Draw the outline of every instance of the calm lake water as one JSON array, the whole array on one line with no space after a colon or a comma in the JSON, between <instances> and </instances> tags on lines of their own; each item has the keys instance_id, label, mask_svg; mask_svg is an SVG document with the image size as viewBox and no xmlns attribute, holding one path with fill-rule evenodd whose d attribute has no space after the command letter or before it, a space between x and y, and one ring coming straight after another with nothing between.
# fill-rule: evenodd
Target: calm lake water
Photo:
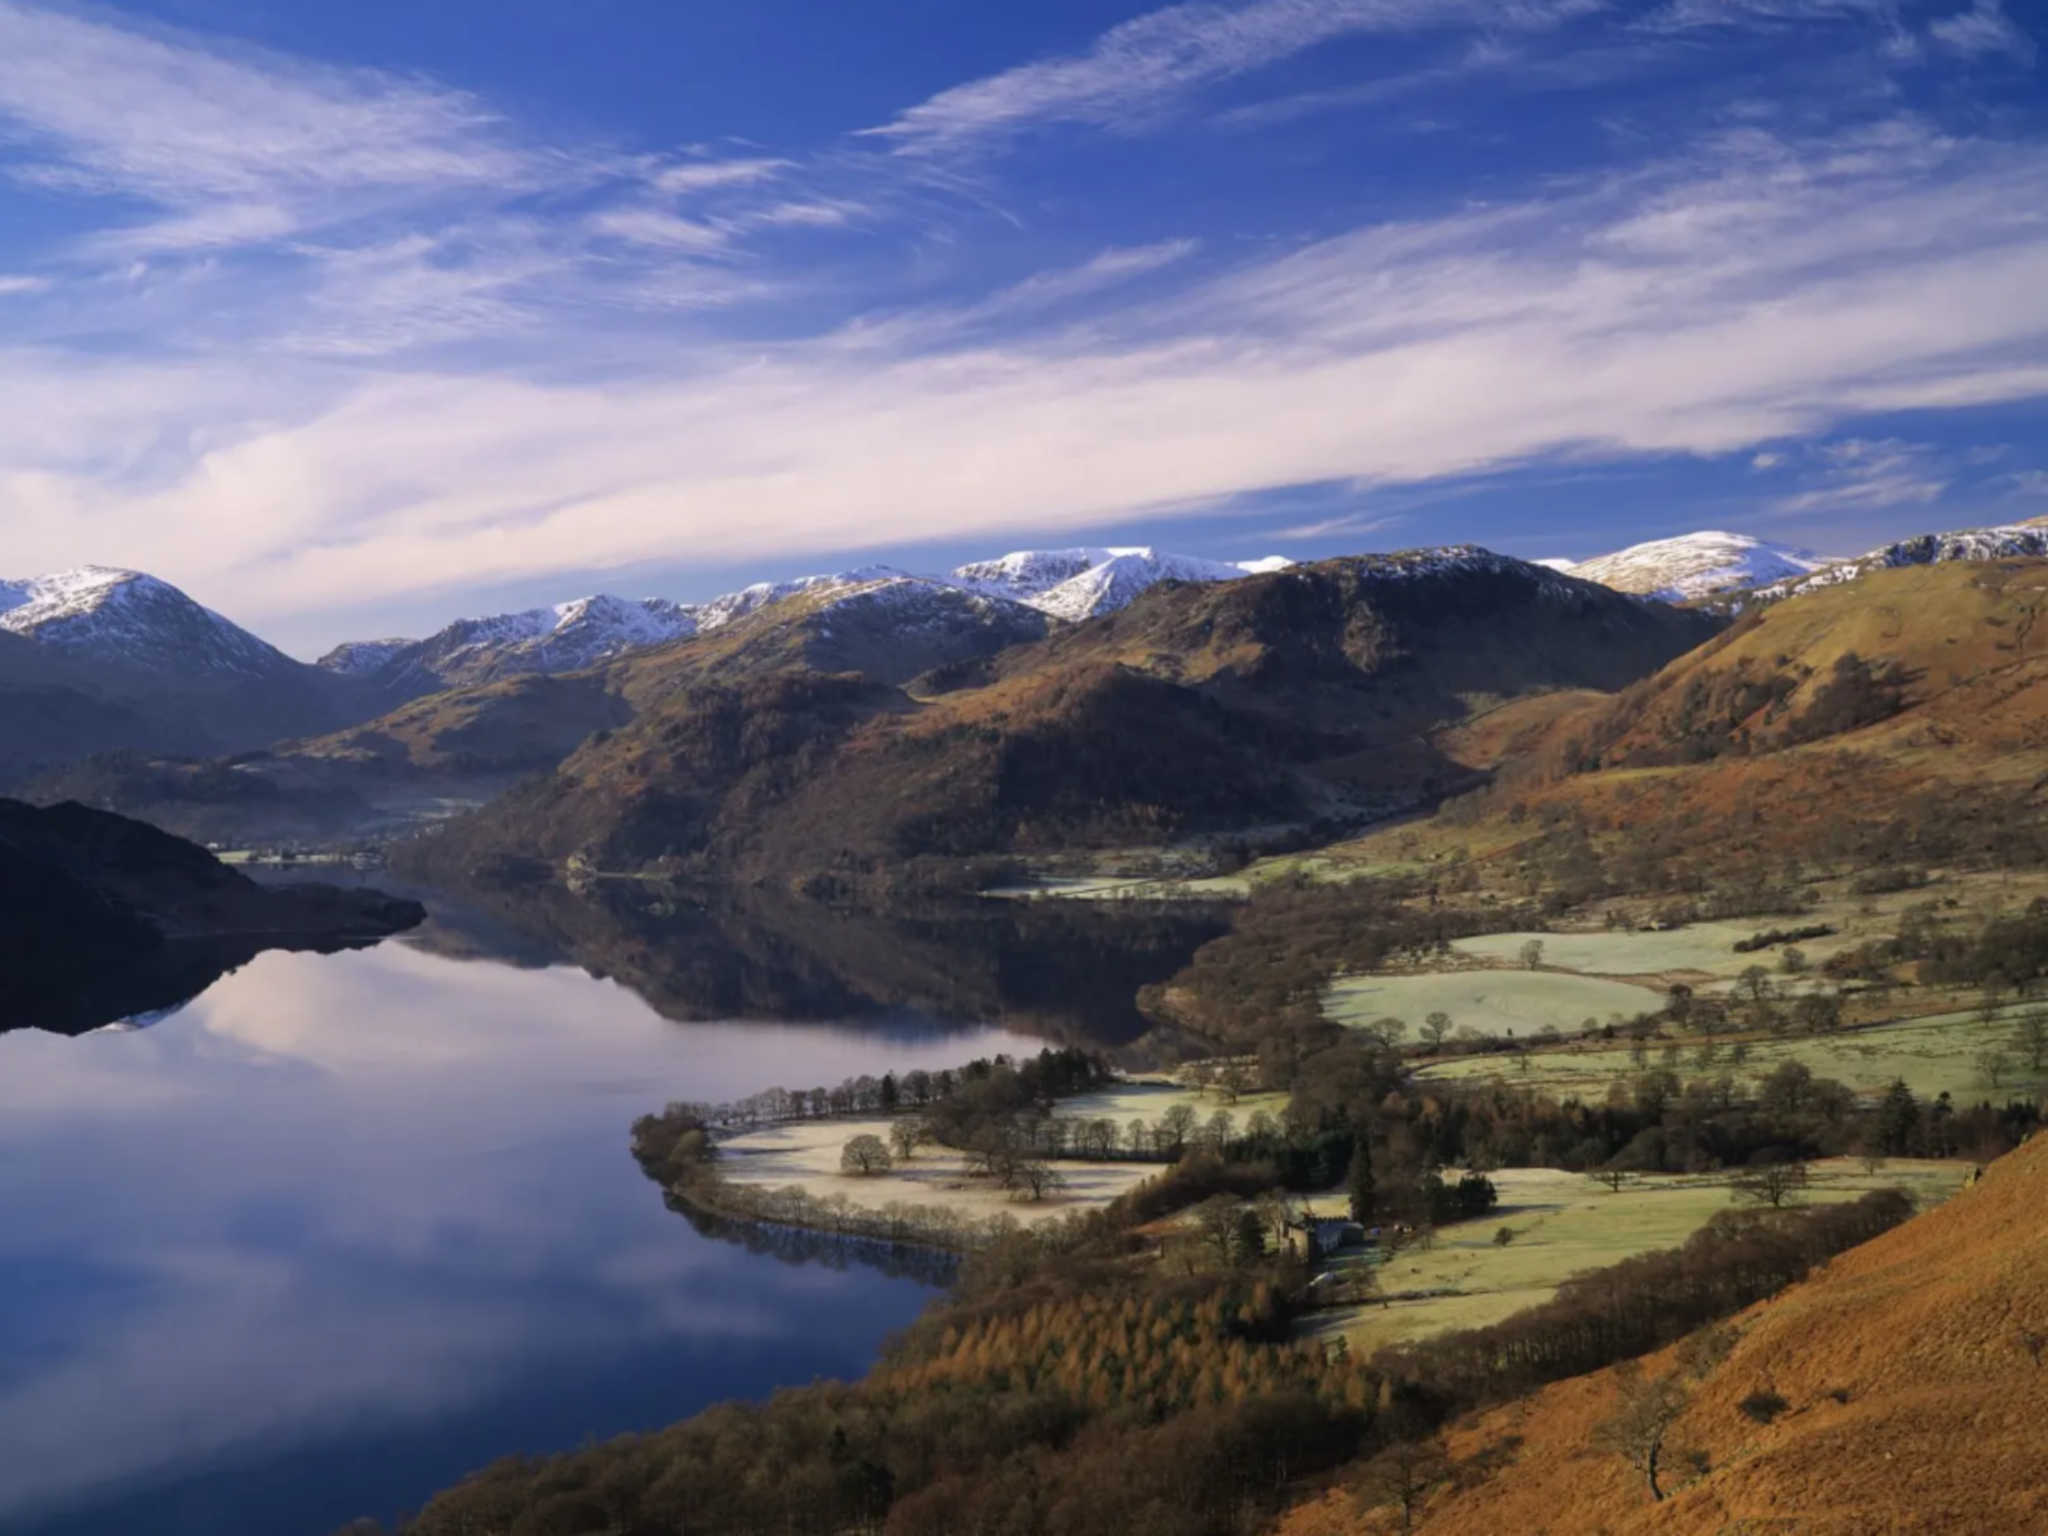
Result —
<instances>
[{"instance_id":1,"label":"calm lake water","mask_svg":"<svg viewBox=\"0 0 2048 1536\"><path fill-rule=\"evenodd\" d=\"M626 1150L631 1120L673 1098L720 1099L780 1083L833 1083L850 1074L937 1066L1042 1042L987 1027L934 1023L908 1011L847 1024L669 1021L625 986L561 965L447 958L403 942L336 957L268 954L149 1028L66 1039L30 1030L0 1035L0 1534L22 1536L322 1536L359 1514L388 1518L496 1456L662 1425L716 1400L863 1370L886 1334L913 1318L928 1293L866 1267L791 1263L697 1235L642 1177Z\"/></svg>"}]
</instances>

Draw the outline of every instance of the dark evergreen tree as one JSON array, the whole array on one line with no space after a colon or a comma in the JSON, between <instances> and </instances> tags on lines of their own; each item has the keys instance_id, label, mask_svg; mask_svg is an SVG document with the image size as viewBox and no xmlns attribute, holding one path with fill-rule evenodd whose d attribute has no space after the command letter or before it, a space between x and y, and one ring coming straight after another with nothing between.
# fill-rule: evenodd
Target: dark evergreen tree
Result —
<instances>
[{"instance_id":1,"label":"dark evergreen tree","mask_svg":"<svg viewBox=\"0 0 2048 1536\"><path fill-rule=\"evenodd\" d=\"M1369 1143L1362 1135L1356 1142L1347 1177L1347 1185L1351 1215L1354 1220L1367 1227L1374 1225L1378 1209L1378 1195Z\"/></svg>"}]
</instances>

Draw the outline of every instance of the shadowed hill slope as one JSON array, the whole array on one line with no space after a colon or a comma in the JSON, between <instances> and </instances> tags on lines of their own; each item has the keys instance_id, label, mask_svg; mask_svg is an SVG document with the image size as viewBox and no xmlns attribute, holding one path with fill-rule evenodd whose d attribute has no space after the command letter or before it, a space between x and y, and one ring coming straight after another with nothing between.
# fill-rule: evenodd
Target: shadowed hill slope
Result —
<instances>
[{"instance_id":1,"label":"shadowed hill slope","mask_svg":"<svg viewBox=\"0 0 2048 1536\"><path fill-rule=\"evenodd\" d=\"M1864 1536L1922 1530L1952 1536L2011 1536L2048 1529L2048 1356L2048 1221L2048 1137L2036 1137L1947 1204L1836 1259L1817 1275L1737 1319L1734 1349L1695 1383L1667 1442L1664 1502L1652 1502L1643 1477L1596 1442L1596 1427L1616 1412L1626 1376L1613 1371L1575 1379L1454 1427L1447 1439L1455 1475L1419 1511L1413 1529L1425 1536ZM1392 1510L1361 1511L1341 1492L1295 1512L1280 1528L1282 1536L1397 1531L1401 1520ZM1646 1363L1651 1378L1676 1369L1660 1356Z\"/></svg>"},{"instance_id":2,"label":"shadowed hill slope","mask_svg":"<svg viewBox=\"0 0 2048 1536\"><path fill-rule=\"evenodd\" d=\"M204 850L145 824L70 804L44 809L0 799L0 1023L0 1029L29 1025L56 1029L89 1028L134 1011L182 1000L193 975L211 978L267 948L324 948L371 941L416 925L425 915L417 905L369 891L312 886L265 888L220 863Z\"/></svg>"},{"instance_id":3,"label":"shadowed hill slope","mask_svg":"<svg viewBox=\"0 0 2048 1536\"><path fill-rule=\"evenodd\" d=\"M775 672L856 673L896 685L932 668L1044 637L1050 621L1033 609L935 584L903 580L791 596L699 636L639 651L582 672L511 676L411 699L360 725L224 760L156 755L204 750L198 745L104 754L37 777L24 787L26 797L45 804L71 799L147 819L186 837L237 843L375 837L489 800L523 777L552 769L596 733L626 725L642 710L709 684L740 685ZM110 749L131 738L116 719L98 737Z\"/></svg>"},{"instance_id":4,"label":"shadowed hill slope","mask_svg":"<svg viewBox=\"0 0 2048 1536\"><path fill-rule=\"evenodd\" d=\"M1330 562L1222 585L1161 585L1122 612L992 656L952 662L901 690L869 678L705 667L685 648L628 662L612 676L639 711L631 724L593 739L555 771L450 828L422 857L467 868L516 854L548 864L857 883L920 861L959 870L964 860L1080 848L1144 845L1265 825L1340 824L1430 801L1475 779L1431 741L1431 733L1514 696L1556 688L1617 687L1713 634L1717 620L1631 599L1479 550Z\"/></svg>"}]
</instances>

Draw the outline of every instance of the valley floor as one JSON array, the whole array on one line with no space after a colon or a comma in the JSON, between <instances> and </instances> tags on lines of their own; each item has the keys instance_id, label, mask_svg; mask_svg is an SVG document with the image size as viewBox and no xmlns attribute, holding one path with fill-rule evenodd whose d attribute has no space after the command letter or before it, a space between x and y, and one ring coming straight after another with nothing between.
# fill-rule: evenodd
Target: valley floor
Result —
<instances>
[{"instance_id":1,"label":"valley floor","mask_svg":"<svg viewBox=\"0 0 2048 1536\"><path fill-rule=\"evenodd\" d=\"M1429 1250L1407 1249L1372 1270L1384 1300L1312 1314L1303 1327L1304 1337L1345 1339L1355 1353L1461 1329L1489 1326L1552 1298L1567 1279L1652 1251L1679 1247L1714 1215L1738 1203L1728 1176L1648 1176L1629 1180L1617 1192L1583 1175L1550 1169L1504 1169L1489 1175L1500 1192L1501 1206L1485 1218L1441 1229ZM1813 1163L1807 1199L1818 1204L1853 1200L1874 1189L1903 1187L1923 1210L1938 1205L1960 1189L1972 1166L1962 1161L1892 1159L1870 1169L1851 1159ZM1374 1264L1370 1255L1358 1251L1337 1255L1333 1267L1341 1273L1346 1264ZM1330 1197L1317 1208L1340 1209L1342 1197ZM1514 1236L1505 1246L1494 1239L1503 1229Z\"/></svg>"}]
</instances>

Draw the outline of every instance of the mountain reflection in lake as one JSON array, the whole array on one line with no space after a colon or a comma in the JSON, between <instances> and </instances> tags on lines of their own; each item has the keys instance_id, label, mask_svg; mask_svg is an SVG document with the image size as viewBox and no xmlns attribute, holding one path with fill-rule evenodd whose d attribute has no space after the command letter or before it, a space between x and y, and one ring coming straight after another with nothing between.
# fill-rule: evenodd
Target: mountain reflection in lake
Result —
<instances>
[{"instance_id":1,"label":"mountain reflection in lake","mask_svg":"<svg viewBox=\"0 0 2048 1536\"><path fill-rule=\"evenodd\" d=\"M406 942L453 955L480 953L536 964L570 963L623 982L669 1019L847 1019L911 1011L935 1019L1001 1023L1046 1040L1097 1047L1128 1047L1152 1028L1134 1004L1139 987L1177 973L1200 945L1226 930L1225 913L1202 904L983 900L875 911L826 907L767 890L703 890L616 879L573 890L550 883L430 899L435 915L426 929ZM1145 1054L1172 1053L1170 1041L1148 1039Z\"/></svg>"},{"instance_id":2,"label":"mountain reflection in lake","mask_svg":"<svg viewBox=\"0 0 2048 1536\"><path fill-rule=\"evenodd\" d=\"M0 1036L0 1531L9 1536L321 1536L359 1513L388 1517L495 1456L663 1424L717 1399L864 1369L884 1334L910 1320L927 1293L912 1279L707 1239L665 1209L626 1152L631 1119L674 1098L723 1099L773 1084L948 1064L996 1050L1036 1050L1038 1039L881 1008L871 991L845 987L857 1024L670 1023L626 986L542 962L569 948L562 934L535 939L522 967L455 959L404 943L338 956L268 954L147 1029L67 1039L32 1030ZM716 942L660 942L612 922L605 964L675 1003L680 974L766 978L776 962L715 961ZM476 914L445 919L424 937L446 951L493 952Z\"/></svg>"}]
</instances>

